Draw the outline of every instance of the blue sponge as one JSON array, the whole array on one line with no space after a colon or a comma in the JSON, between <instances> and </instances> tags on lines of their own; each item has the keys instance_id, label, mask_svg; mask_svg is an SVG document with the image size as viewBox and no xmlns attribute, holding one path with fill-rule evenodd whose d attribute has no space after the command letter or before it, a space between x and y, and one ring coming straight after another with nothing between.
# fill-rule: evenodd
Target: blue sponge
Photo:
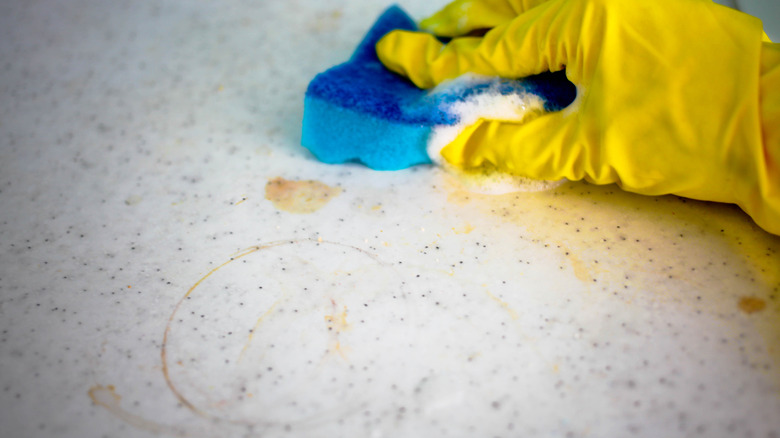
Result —
<instances>
[{"instance_id":1,"label":"blue sponge","mask_svg":"<svg viewBox=\"0 0 780 438\"><path fill-rule=\"evenodd\" d=\"M566 78L563 72L541 74L520 80L501 80L497 82L478 82L433 93L418 88L407 79L386 69L377 58L374 45L387 33L395 29L418 30L414 22L400 7L392 6L382 14L357 48L349 61L317 75L310 83L305 96L302 138L301 142L321 161L327 163L359 162L375 170L397 170L420 164L431 163L427 150L429 138L434 128L459 124L461 116L453 110L453 105L483 93L510 94L520 92L534 94L542 98L546 112L562 109L574 100L576 89Z\"/></svg>"}]
</instances>

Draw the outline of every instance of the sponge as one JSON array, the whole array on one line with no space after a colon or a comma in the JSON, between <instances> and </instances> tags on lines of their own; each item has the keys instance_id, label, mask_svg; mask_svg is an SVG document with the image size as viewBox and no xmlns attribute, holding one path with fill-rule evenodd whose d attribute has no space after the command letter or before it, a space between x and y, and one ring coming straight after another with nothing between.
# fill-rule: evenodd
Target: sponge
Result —
<instances>
[{"instance_id":1,"label":"sponge","mask_svg":"<svg viewBox=\"0 0 780 438\"><path fill-rule=\"evenodd\" d=\"M371 28L348 61L319 74L310 82L305 96L302 138L301 143L321 161L327 163L359 162L375 170L396 170L433 162L428 154L439 155L433 143L441 143L441 137L436 132L451 132L446 137L457 134L458 130L482 117L511 121L521 120L530 113L561 110L575 99L576 89L566 78L564 72L546 73L518 80L512 80L468 75L429 91L418 88L407 79L386 69L376 56L375 45L387 33L395 29L418 30L414 22L399 6L392 6L385 11Z\"/></svg>"}]
</instances>

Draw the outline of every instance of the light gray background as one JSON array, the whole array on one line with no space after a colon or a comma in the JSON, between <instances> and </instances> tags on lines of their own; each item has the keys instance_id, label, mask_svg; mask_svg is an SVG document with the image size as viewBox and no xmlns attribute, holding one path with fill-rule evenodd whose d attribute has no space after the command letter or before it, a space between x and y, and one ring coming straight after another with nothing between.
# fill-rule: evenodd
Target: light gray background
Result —
<instances>
[{"instance_id":1,"label":"light gray background","mask_svg":"<svg viewBox=\"0 0 780 438\"><path fill-rule=\"evenodd\" d=\"M375 172L356 165L332 166L319 163L299 145L303 93L314 74L344 60L387 3L380 1L155 1L37 0L0 3L0 437L271 436L728 436L777 437L780 433L779 239L760 230L736 208L665 197L640 197L616 189L571 182L549 192L496 196L472 194L442 169L426 166L398 172ZM266 182L276 177L317 181L343 190L320 210L306 215L283 211L265 198ZM429 15L443 3L404 2L413 17Z\"/></svg>"}]
</instances>

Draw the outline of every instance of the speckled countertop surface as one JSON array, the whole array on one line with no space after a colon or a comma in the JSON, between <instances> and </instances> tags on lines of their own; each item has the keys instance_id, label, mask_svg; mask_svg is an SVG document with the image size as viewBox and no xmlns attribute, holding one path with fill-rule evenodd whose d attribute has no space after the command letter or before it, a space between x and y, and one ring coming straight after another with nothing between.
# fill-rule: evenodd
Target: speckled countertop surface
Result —
<instances>
[{"instance_id":1,"label":"speckled countertop surface","mask_svg":"<svg viewBox=\"0 0 780 438\"><path fill-rule=\"evenodd\" d=\"M570 182L548 192L492 196L469 193L458 180L434 166L381 174L358 166L323 166L299 146L303 91L313 74L345 59L387 2L250 1L3 1L0 10L0 437L264 436L383 437L407 436L592 437L637 436L780 437L780 239L760 230L736 208L666 197L636 197L614 188ZM440 6L406 4L412 16L422 17Z\"/></svg>"}]
</instances>

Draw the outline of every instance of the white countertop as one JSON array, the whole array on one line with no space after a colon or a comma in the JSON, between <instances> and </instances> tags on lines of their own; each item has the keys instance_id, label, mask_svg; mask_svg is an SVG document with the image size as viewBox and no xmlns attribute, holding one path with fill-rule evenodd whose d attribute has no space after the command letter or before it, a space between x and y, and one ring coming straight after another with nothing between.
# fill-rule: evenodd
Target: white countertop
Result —
<instances>
[{"instance_id":1,"label":"white countertop","mask_svg":"<svg viewBox=\"0 0 780 438\"><path fill-rule=\"evenodd\" d=\"M308 81L318 72L345 60L387 2L252 1L3 1L0 12L0 437L261 436L265 437L614 436L780 437L780 238L761 231L738 208L679 199L630 195L617 189L570 182L551 191L494 196L473 194L440 168L425 166L398 172L375 172L357 165L325 166L299 146L303 96ZM401 3L416 18L433 12L441 2L424 6ZM292 206L278 197L310 194L328 196L318 204L304 197Z\"/></svg>"}]
</instances>

